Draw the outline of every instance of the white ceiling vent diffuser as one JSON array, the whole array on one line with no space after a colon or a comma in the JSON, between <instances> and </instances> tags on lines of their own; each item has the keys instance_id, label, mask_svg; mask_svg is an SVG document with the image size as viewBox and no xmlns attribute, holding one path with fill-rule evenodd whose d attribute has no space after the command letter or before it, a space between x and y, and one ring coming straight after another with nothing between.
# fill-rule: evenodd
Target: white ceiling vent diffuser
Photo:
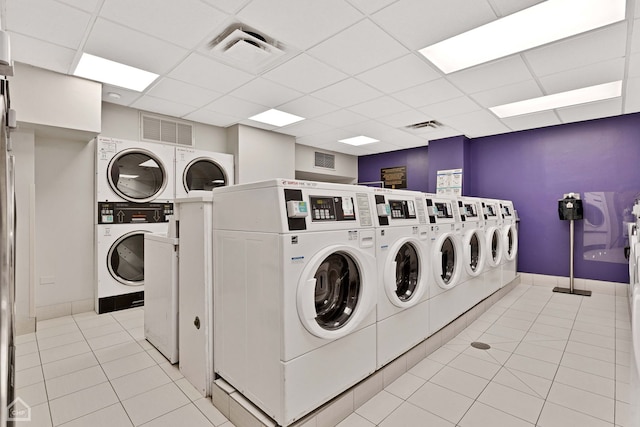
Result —
<instances>
[{"instance_id":1,"label":"white ceiling vent diffuser","mask_svg":"<svg viewBox=\"0 0 640 427\"><path fill-rule=\"evenodd\" d=\"M145 114L141 114L141 139L145 141L159 142L177 144L190 146L193 145L193 126L191 123L183 122Z\"/></svg>"},{"instance_id":2,"label":"white ceiling vent diffuser","mask_svg":"<svg viewBox=\"0 0 640 427\"><path fill-rule=\"evenodd\" d=\"M258 72L262 71L280 59L284 59L286 52L282 44L252 29L241 24L233 24L224 31L217 37L210 41L207 46L210 53L227 62L252 72Z\"/></svg>"}]
</instances>

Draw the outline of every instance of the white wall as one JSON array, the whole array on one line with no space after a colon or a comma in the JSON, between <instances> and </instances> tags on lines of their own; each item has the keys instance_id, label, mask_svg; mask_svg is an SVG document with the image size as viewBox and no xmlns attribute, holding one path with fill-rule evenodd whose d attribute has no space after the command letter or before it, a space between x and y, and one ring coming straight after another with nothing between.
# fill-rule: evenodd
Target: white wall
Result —
<instances>
[{"instance_id":1,"label":"white wall","mask_svg":"<svg viewBox=\"0 0 640 427\"><path fill-rule=\"evenodd\" d=\"M313 147L297 144L295 147L295 164L296 178L301 179L315 180L331 182L348 183L353 183L357 182L358 174L358 162L356 156L349 155L321 149ZM331 154L335 156L335 170L315 167L315 152L319 152Z\"/></svg>"},{"instance_id":2,"label":"white wall","mask_svg":"<svg viewBox=\"0 0 640 427\"><path fill-rule=\"evenodd\" d=\"M140 141L140 110L138 110L110 103L103 102L102 107L102 129L101 134L104 136L127 140ZM226 139L226 129L209 125L192 122L194 126L194 148L215 152L228 153ZM149 114L157 115L154 112Z\"/></svg>"}]
</instances>

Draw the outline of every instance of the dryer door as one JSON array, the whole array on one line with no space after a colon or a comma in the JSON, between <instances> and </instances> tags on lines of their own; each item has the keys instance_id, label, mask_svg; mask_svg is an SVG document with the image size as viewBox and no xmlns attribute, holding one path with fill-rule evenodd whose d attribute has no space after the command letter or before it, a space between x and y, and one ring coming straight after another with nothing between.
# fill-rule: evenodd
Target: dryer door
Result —
<instances>
[{"instance_id":1,"label":"dryer door","mask_svg":"<svg viewBox=\"0 0 640 427\"><path fill-rule=\"evenodd\" d=\"M452 233L447 233L440 236L436 241L434 248L434 257L433 262L436 282L442 289L449 289L453 287L457 284L460 275L461 253L459 242Z\"/></svg>"},{"instance_id":2,"label":"dryer door","mask_svg":"<svg viewBox=\"0 0 640 427\"><path fill-rule=\"evenodd\" d=\"M388 254L395 254L394 258L388 257L384 270L384 287L386 295L393 304L399 307L407 308L419 303L426 290L427 285L424 282L422 272L423 266L421 261L423 258L422 250L419 242L409 239L403 239L393 245Z\"/></svg>"},{"instance_id":3,"label":"dryer door","mask_svg":"<svg viewBox=\"0 0 640 427\"><path fill-rule=\"evenodd\" d=\"M465 235L463 245L465 269L470 276L478 276L483 271L485 263L485 256L486 254L484 238L479 230L472 230Z\"/></svg>"},{"instance_id":4,"label":"dryer door","mask_svg":"<svg viewBox=\"0 0 640 427\"><path fill-rule=\"evenodd\" d=\"M502 257L502 240L499 229L496 227L490 227L486 232L487 241L487 245L489 249L489 253L487 259L487 263L490 267L494 267L500 264Z\"/></svg>"},{"instance_id":5,"label":"dryer door","mask_svg":"<svg viewBox=\"0 0 640 427\"><path fill-rule=\"evenodd\" d=\"M128 149L120 152L110 161L107 171L109 185L118 195L127 200L132 202L143 203L152 201L166 188L168 179L165 165L154 154L147 150L141 149Z\"/></svg>"},{"instance_id":6,"label":"dryer door","mask_svg":"<svg viewBox=\"0 0 640 427\"><path fill-rule=\"evenodd\" d=\"M183 174L183 186L186 191L199 190L203 190L210 191L214 188L228 185L229 181L224 170L219 164L208 158L197 158L190 162L186 167Z\"/></svg>"},{"instance_id":7,"label":"dryer door","mask_svg":"<svg viewBox=\"0 0 640 427\"><path fill-rule=\"evenodd\" d=\"M503 228L503 235L504 253L505 259L509 261L514 260L517 253L518 245L518 238L516 226L512 224Z\"/></svg>"},{"instance_id":8,"label":"dryer door","mask_svg":"<svg viewBox=\"0 0 640 427\"><path fill-rule=\"evenodd\" d=\"M129 286L140 286L144 284L144 235L148 231L135 231L125 234L116 240L110 248L106 260L110 274L114 279L123 284Z\"/></svg>"},{"instance_id":9,"label":"dryer door","mask_svg":"<svg viewBox=\"0 0 640 427\"><path fill-rule=\"evenodd\" d=\"M375 270L375 263L350 247L344 246L334 246L314 256L304 270L298 287L297 298L297 305L299 317L306 329L315 336L327 339L336 339L347 335L357 328L373 308L375 293L375 275L369 273Z\"/></svg>"}]
</instances>

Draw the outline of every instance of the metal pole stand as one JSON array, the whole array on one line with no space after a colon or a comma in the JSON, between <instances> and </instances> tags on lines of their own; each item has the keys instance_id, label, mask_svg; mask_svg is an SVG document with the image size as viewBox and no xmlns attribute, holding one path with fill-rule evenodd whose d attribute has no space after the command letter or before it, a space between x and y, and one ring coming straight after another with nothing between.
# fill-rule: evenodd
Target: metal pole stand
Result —
<instances>
[{"instance_id":1,"label":"metal pole stand","mask_svg":"<svg viewBox=\"0 0 640 427\"><path fill-rule=\"evenodd\" d=\"M568 288L558 287L554 287L553 292L586 296L591 296L592 291L588 290L584 290L574 289L574 221L572 218L570 221L570 287Z\"/></svg>"}]
</instances>

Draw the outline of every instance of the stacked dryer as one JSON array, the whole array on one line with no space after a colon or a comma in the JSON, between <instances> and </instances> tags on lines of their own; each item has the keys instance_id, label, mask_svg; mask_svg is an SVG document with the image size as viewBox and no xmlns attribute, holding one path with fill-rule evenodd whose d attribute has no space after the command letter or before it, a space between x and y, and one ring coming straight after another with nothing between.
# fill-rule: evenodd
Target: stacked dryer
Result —
<instances>
[{"instance_id":1,"label":"stacked dryer","mask_svg":"<svg viewBox=\"0 0 640 427\"><path fill-rule=\"evenodd\" d=\"M96 143L96 257L96 312L103 313L143 305L144 299L144 233L167 233L167 216L173 214L174 147L160 144L126 141L112 138L98 137Z\"/></svg>"},{"instance_id":2,"label":"stacked dryer","mask_svg":"<svg viewBox=\"0 0 640 427\"><path fill-rule=\"evenodd\" d=\"M502 220L500 213L500 202L496 200L488 199L483 200L483 207L485 223L486 246L488 251L486 261L484 277L484 281L486 289L486 294L490 295L502 287L502 274L501 267L503 255L503 245L504 243L501 230Z\"/></svg>"},{"instance_id":3,"label":"stacked dryer","mask_svg":"<svg viewBox=\"0 0 640 427\"><path fill-rule=\"evenodd\" d=\"M378 267L377 331L377 366L382 367L425 339L429 332L428 292L429 278L431 274L430 235L425 212L425 202L422 193L409 191L376 188L372 190L372 205L376 206L376 259Z\"/></svg>"},{"instance_id":4,"label":"stacked dryer","mask_svg":"<svg viewBox=\"0 0 640 427\"><path fill-rule=\"evenodd\" d=\"M234 159L233 155L194 149L189 147L175 147L175 199L186 197L190 191L210 191L215 188L234 184Z\"/></svg>"},{"instance_id":5,"label":"stacked dryer","mask_svg":"<svg viewBox=\"0 0 640 427\"><path fill-rule=\"evenodd\" d=\"M485 268L487 255L487 245L485 233L482 199L467 197L461 197L458 202L461 218L463 220L461 224L461 240L464 267L459 286L463 291L460 296L459 307L460 314L465 312L487 296L483 273Z\"/></svg>"},{"instance_id":6,"label":"stacked dryer","mask_svg":"<svg viewBox=\"0 0 640 427\"><path fill-rule=\"evenodd\" d=\"M458 303L462 294L455 289L459 283L464 268L463 263L463 251L461 243L461 218L459 212L457 198L432 194L424 194L430 226L431 238L431 260L432 272L429 289L429 324L430 334L437 331L462 314L458 309Z\"/></svg>"},{"instance_id":7,"label":"stacked dryer","mask_svg":"<svg viewBox=\"0 0 640 427\"><path fill-rule=\"evenodd\" d=\"M375 314L377 275L372 207L370 203L370 190L364 187L278 179L269 181L213 189L214 259L214 371L280 425L286 426L323 404L374 372L376 368L376 335Z\"/></svg>"},{"instance_id":8,"label":"stacked dryer","mask_svg":"<svg viewBox=\"0 0 640 427\"><path fill-rule=\"evenodd\" d=\"M501 200L500 203L500 213L502 218L501 233L503 250L503 254L501 266L502 275L501 280L502 286L505 286L516 278L517 270L516 260L518 248L518 233L516 221L516 216L512 201Z\"/></svg>"}]
</instances>

